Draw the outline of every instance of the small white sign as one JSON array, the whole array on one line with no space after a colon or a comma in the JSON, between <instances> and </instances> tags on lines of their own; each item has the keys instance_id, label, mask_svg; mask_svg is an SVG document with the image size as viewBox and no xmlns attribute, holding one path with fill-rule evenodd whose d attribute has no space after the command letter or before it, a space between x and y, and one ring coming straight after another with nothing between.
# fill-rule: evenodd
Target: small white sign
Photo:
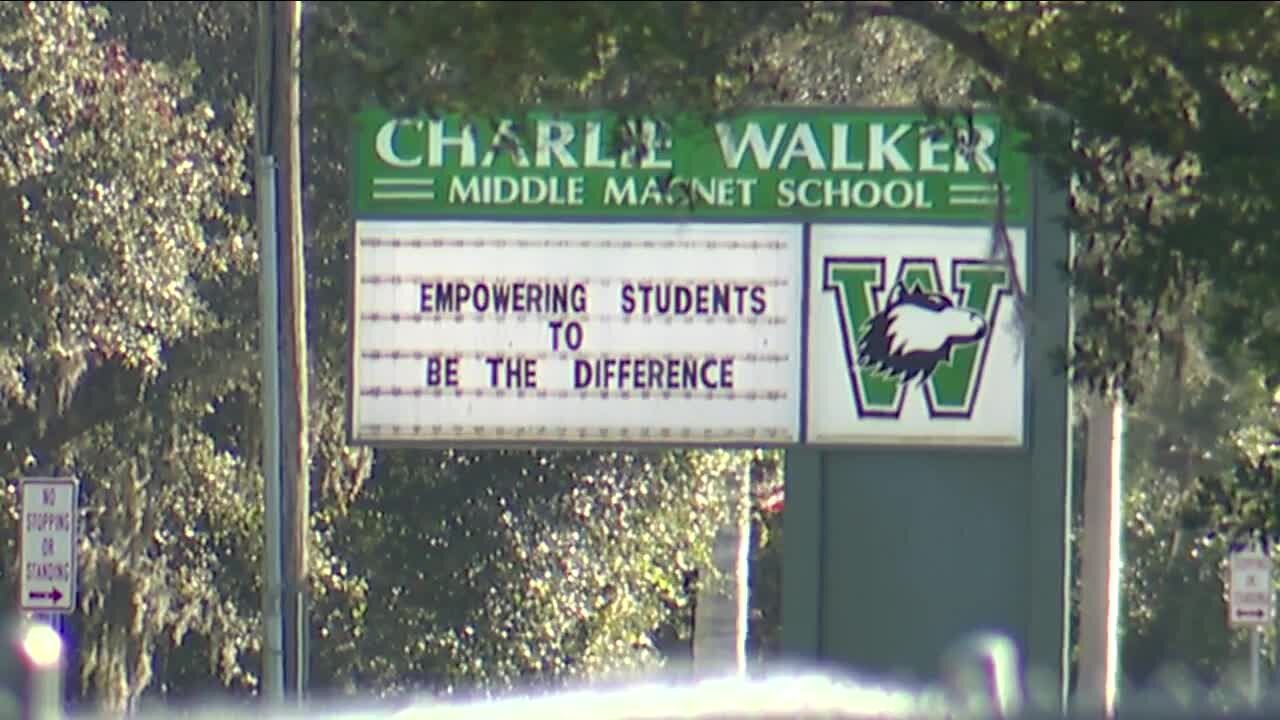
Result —
<instances>
[{"instance_id":1,"label":"small white sign","mask_svg":"<svg viewBox=\"0 0 1280 720\"><path fill-rule=\"evenodd\" d=\"M1268 624L1272 619L1274 608L1274 595L1272 577L1272 559L1255 545L1248 549L1231 553L1229 559L1230 576L1229 581L1229 623L1234 626L1255 626Z\"/></svg>"},{"instance_id":2,"label":"small white sign","mask_svg":"<svg viewBox=\"0 0 1280 720\"><path fill-rule=\"evenodd\" d=\"M77 569L76 555L78 502L76 480L69 478L24 478L21 482L21 551L19 593L23 611L65 613L74 611L75 604Z\"/></svg>"},{"instance_id":3,"label":"small white sign","mask_svg":"<svg viewBox=\"0 0 1280 720\"><path fill-rule=\"evenodd\" d=\"M991 228L938 227L919 225L814 224L811 231L808 302L807 442L822 445L883 445L1020 446L1024 442L1027 350L1015 320L1014 292L1019 283L1027 293L1034 292L1027 274L1026 229L1009 228L1014 262L991 258Z\"/></svg>"},{"instance_id":4,"label":"small white sign","mask_svg":"<svg viewBox=\"0 0 1280 720\"><path fill-rule=\"evenodd\" d=\"M733 223L358 221L355 230L351 434L357 443L485 443L788 444L799 440L799 414L803 231L801 224Z\"/></svg>"}]
</instances>

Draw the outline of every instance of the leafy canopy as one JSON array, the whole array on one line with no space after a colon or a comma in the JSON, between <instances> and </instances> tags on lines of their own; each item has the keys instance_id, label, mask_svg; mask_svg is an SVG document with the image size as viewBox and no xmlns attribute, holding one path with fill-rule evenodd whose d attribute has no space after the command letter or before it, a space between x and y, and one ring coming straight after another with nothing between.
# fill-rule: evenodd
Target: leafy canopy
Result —
<instances>
[{"instance_id":1,"label":"leafy canopy","mask_svg":"<svg viewBox=\"0 0 1280 720\"><path fill-rule=\"evenodd\" d=\"M8 261L0 285L0 459L6 483L2 501L7 584L14 578L18 477L66 472L81 479L80 603L75 616L81 688L98 693L106 707L125 708L154 680L156 651L199 635L205 642L204 673L233 683L246 677L237 656L252 648L251 615L239 610L253 605L258 529L251 457L229 449L244 439L215 429L256 382L242 322L245 296L253 298L254 251L243 219L233 211L248 192L243 163L248 136L247 114L230 111L220 116L193 94L191 69L142 61L104 36L104 13L79 3L0 3L0 206L0 252Z\"/></svg>"}]
</instances>

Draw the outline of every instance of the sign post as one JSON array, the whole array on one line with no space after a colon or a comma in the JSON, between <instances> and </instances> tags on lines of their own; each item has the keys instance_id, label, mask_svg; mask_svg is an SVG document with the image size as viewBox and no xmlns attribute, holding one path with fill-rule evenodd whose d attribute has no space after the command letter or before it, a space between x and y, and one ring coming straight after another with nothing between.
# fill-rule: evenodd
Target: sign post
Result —
<instances>
[{"instance_id":1,"label":"sign post","mask_svg":"<svg viewBox=\"0 0 1280 720\"><path fill-rule=\"evenodd\" d=\"M24 478L21 482L21 506L20 605L24 611L40 614L61 614L75 611L77 566L76 553L78 505L77 481L71 478Z\"/></svg>"}]
</instances>

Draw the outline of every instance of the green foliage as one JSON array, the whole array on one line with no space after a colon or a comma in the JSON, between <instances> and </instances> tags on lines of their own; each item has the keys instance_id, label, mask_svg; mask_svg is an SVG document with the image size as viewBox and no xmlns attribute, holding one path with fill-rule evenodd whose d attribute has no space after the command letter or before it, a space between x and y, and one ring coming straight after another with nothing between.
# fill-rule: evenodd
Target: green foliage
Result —
<instances>
[{"instance_id":1,"label":"green foliage","mask_svg":"<svg viewBox=\"0 0 1280 720\"><path fill-rule=\"evenodd\" d=\"M1240 442L1271 422L1271 398L1256 373L1243 369L1227 374L1219 373L1202 356L1172 347L1161 364L1147 369L1154 381L1179 391L1149 394L1127 412L1125 467L1126 496L1125 569L1126 626L1123 650L1125 677L1139 687L1151 683L1157 674L1175 666L1198 675L1202 683L1216 683L1240 641L1227 628L1223 588L1227 538L1216 531L1232 523L1219 515L1223 505L1202 502L1203 479L1229 476L1240 457Z\"/></svg>"},{"instance_id":2,"label":"green foliage","mask_svg":"<svg viewBox=\"0 0 1280 720\"><path fill-rule=\"evenodd\" d=\"M742 461L740 453L584 453L443 451L380 453L372 479L339 542L360 560L369 604L366 614L331 626L346 633L324 671L350 687L395 689L426 686L445 691L477 687L489 690L625 672L655 666L654 634L684 602L681 581L685 571L707 566L710 535L722 517L718 478Z\"/></svg>"},{"instance_id":3,"label":"green foliage","mask_svg":"<svg viewBox=\"0 0 1280 720\"><path fill-rule=\"evenodd\" d=\"M0 183L0 250L9 261L0 284L0 437L6 486L2 519L8 584L13 579L17 479L24 474L71 473L82 481L82 563L77 626L82 686L109 707L127 707L152 682L155 652L197 633L208 641L205 673L233 683L246 679L238 656L253 648L259 486L247 454L230 448L245 437L210 431L210 425L230 424L225 407L255 390L252 340L236 316L252 286L255 255L242 218L229 210L247 194L243 158L249 127L244 112L218 114L192 94L190 73L137 59L121 44L102 39L102 13L78 3L12 3L0 4Z\"/></svg>"},{"instance_id":4,"label":"green foliage","mask_svg":"<svg viewBox=\"0 0 1280 720\"><path fill-rule=\"evenodd\" d=\"M754 69L747 84L734 97L734 105L773 104L813 104L860 107L968 106L968 89L977 69L936 37L917 26L892 17L846 18L841 22L821 14L813 20L789 31L778 31L753 59Z\"/></svg>"},{"instance_id":5,"label":"green foliage","mask_svg":"<svg viewBox=\"0 0 1280 720\"><path fill-rule=\"evenodd\" d=\"M685 107L716 108L731 101L754 72L756 59L778 31L798 25L806 15L806 2L632 2L364 2L348 4L341 16L331 15L319 20L324 32L342 39L323 61L341 85L364 89L352 101L374 100L393 110L478 111L486 114L543 103L559 107L590 106L651 111Z\"/></svg>"},{"instance_id":6,"label":"green foliage","mask_svg":"<svg viewBox=\"0 0 1280 720\"><path fill-rule=\"evenodd\" d=\"M217 320L197 295L199 285L231 270L241 270L251 256L222 199L247 191L240 173L224 171L242 161L242 151L233 137L213 130L209 107L191 103L188 81L180 75L130 59L122 47L98 42L89 15L77 5L55 13L40 6L9 4L4 7L3 65L5 89L0 108L7 118L0 141L7 148L0 169L5 205L4 250L11 263L3 281L3 332L14 350L44 348L51 363L118 362L153 378L162 366L161 345L212 327ZM9 385L15 403L34 407L37 390Z\"/></svg>"},{"instance_id":7,"label":"green foliage","mask_svg":"<svg viewBox=\"0 0 1280 720\"><path fill-rule=\"evenodd\" d=\"M1280 268L1280 247L1273 218L1280 175L1264 150L1280 128L1274 71L1280 56L1280 8L1268 3L1094 2L982 3L891 3L892 11L936 33L987 70L981 93L1007 111L1032 137L1031 143L1061 177L1074 176L1072 225L1085 243L1073 273L1089 304L1073 364L1081 379L1093 385L1123 387L1132 397L1147 387L1142 370L1162 342L1193 317L1206 327L1205 344L1221 358L1247 358L1249 364L1276 371L1280 333L1274 312L1280 293L1272 279Z\"/></svg>"}]
</instances>

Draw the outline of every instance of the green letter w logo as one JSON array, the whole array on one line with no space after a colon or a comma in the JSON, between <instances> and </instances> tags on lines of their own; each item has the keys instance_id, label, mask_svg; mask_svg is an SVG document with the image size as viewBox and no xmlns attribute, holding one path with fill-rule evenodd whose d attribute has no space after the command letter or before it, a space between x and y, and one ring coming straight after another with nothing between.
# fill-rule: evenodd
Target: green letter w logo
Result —
<instances>
[{"instance_id":1,"label":"green letter w logo","mask_svg":"<svg viewBox=\"0 0 1280 720\"><path fill-rule=\"evenodd\" d=\"M911 380L919 379L931 418L969 418L973 410L1001 298L1011 293L1005 266L980 260L956 259L951 262L950 292L945 291L935 258L903 258L891 289L885 298L886 258L851 257L824 260L824 290L833 293L859 417L898 418Z\"/></svg>"}]
</instances>

